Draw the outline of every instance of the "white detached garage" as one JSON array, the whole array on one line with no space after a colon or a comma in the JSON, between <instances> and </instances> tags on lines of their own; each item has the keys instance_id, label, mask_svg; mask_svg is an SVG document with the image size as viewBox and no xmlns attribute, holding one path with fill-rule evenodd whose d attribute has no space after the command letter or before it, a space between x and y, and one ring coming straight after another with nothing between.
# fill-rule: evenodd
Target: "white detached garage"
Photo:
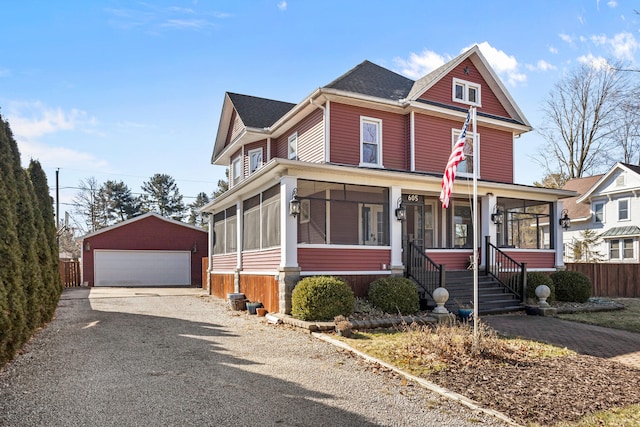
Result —
<instances>
[{"instance_id":1,"label":"white detached garage","mask_svg":"<svg viewBox=\"0 0 640 427\"><path fill-rule=\"evenodd\" d=\"M83 238L83 282L90 286L179 286L192 285L201 286L202 276L201 270L202 258L207 257L207 232L197 227L163 217L154 213L148 213L87 235Z\"/></svg>"}]
</instances>

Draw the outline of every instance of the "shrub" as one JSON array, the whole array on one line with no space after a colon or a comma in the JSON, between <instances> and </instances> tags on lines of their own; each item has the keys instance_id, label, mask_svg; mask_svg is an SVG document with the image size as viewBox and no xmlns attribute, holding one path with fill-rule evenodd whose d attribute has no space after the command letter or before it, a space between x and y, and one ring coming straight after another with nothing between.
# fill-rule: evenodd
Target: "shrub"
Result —
<instances>
[{"instance_id":1,"label":"shrub","mask_svg":"<svg viewBox=\"0 0 640 427\"><path fill-rule=\"evenodd\" d=\"M316 276L305 278L299 281L292 293L292 316L302 320L308 320L327 321L332 320L339 315L348 316L353 313L355 302L355 297L353 291L345 281L339 278L330 276Z\"/></svg>"},{"instance_id":2,"label":"shrub","mask_svg":"<svg viewBox=\"0 0 640 427\"><path fill-rule=\"evenodd\" d=\"M590 279L582 273L574 271L559 271L552 274L551 277L555 286L555 296L558 301L583 303L588 301L592 294L592 285Z\"/></svg>"},{"instance_id":3,"label":"shrub","mask_svg":"<svg viewBox=\"0 0 640 427\"><path fill-rule=\"evenodd\" d=\"M419 310L419 296L418 291L414 283L410 280L404 277L392 276L393 277L382 278L378 279L371 283L368 294L369 300L379 309L387 313L412 314Z\"/></svg>"},{"instance_id":4,"label":"shrub","mask_svg":"<svg viewBox=\"0 0 640 427\"><path fill-rule=\"evenodd\" d=\"M549 297L547 298L547 302L551 302L555 300L555 286L553 281L549 275L543 273L537 272L527 272L527 288L526 295L527 299L532 299L537 302L538 300L535 294L535 289L541 285L545 285L549 287L551 292Z\"/></svg>"}]
</instances>

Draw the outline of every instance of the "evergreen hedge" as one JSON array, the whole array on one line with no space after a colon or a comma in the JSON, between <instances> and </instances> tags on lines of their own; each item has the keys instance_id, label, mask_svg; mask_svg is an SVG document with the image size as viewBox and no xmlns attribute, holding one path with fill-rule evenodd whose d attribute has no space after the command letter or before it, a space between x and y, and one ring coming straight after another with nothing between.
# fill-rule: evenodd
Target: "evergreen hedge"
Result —
<instances>
[{"instance_id":1,"label":"evergreen hedge","mask_svg":"<svg viewBox=\"0 0 640 427\"><path fill-rule=\"evenodd\" d=\"M307 321L328 321L332 320L339 315L348 316L353 313L355 305L355 297L353 291L345 281L337 277L329 276L314 276L301 279L292 291L292 317Z\"/></svg>"},{"instance_id":2,"label":"evergreen hedge","mask_svg":"<svg viewBox=\"0 0 640 427\"><path fill-rule=\"evenodd\" d=\"M0 114L0 201L0 367L10 360L37 329L52 318L62 289L59 271L55 224L53 218L53 209L45 175L38 163L33 161L33 173L28 173L21 166L19 149L8 124ZM32 176L37 177L37 181L31 180Z\"/></svg>"},{"instance_id":3,"label":"evergreen hedge","mask_svg":"<svg viewBox=\"0 0 640 427\"><path fill-rule=\"evenodd\" d=\"M413 314L419 310L419 294L416 285L409 279L397 276L392 276L378 279L371 283L368 293L368 299L374 306L386 313L400 314L404 315Z\"/></svg>"}]
</instances>

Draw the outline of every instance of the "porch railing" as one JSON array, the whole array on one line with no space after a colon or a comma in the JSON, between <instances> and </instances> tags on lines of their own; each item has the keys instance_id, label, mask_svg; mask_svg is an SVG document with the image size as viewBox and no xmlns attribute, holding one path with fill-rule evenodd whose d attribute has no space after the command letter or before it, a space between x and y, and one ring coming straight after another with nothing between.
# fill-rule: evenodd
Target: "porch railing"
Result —
<instances>
[{"instance_id":1,"label":"porch railing","mask_svg":"<svg viewBox=\"0 0 640 427\"><path fill-rule=\"evenodd\" d=\"M510 291L519 297L524 304L526 301L526 291L527 287L526 278L526 263L520 263L516 261L504 252L490 242L490 236L485 236L485 251L486 255L485 270L487 274L492 276Z\"/></svg>"},{"instance_id":2,"label":"porch railing","mask_svg":"<svg viewBox=\"0 0 640 427\"><path fill-rule=\"evenodd\" d=\"M436 288L445 286L445 266L442 264L437 264L426 255L424 249L412 242L408 242L407 246L406 265L406 276L415 280L418 284L429 296L433 296L433 292Z\"/></svg>"}]
</instances>

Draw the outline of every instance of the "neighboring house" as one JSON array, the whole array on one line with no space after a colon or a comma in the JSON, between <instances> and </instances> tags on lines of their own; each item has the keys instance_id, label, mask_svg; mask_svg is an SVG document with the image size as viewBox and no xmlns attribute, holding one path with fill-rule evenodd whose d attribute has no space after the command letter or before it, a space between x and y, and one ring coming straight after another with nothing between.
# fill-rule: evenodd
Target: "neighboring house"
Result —
<instances>
[{"instance_id":1,"label":"neighboring house","mask_svg":"<svg viewBox=\"0 0 640 427\"><path fill-rule=\"evenodd\" d=\"M587 245L589 253L599 255L600 261L616 263L639 263L640 220L640 167L623 163L616 163L606 174L569 180L563 188L575 191L580 195L565 200L564 205L571 220L571 227L564 232L565 262L594 261L586 255L587 249L582 249L582 244L589 235L585 235L585 230L590 230L596 239Z\"/></svg>"},{"instance_id":2,"label":"neighboring house","mask_svg":"<svg viewBox=\"0 0 640 427\"><path fill-rule=\"evenodd\" d=\"M289 312L291 291L301 277L321 274L338 275L347 279L357 295L366 295L369 283L376 278L405 272L407 248L416 244L434 263L446 265L446 271L467 269L470 261L474 231L478 233L480 247L487 237L517 261L526 262L529 270L551 270L563 266L561 236L555 225L545 236L541 223L556 225L563 206L559 199L576 194L569 191L514 184L514 139L531 130L531 126L476 46L416 82L366 60L296 104L226 92L211 163L230 168L230 189L202 209L210 214L210 267L211 293L244 292L249 299L260 300L271 311ZM479 224L474 230L471 208L472 178L472 156L459 165L450 208L443 210L439 201L443 171L470 106L477 106L477 129L469 129L467 137L479 146ZM479 263L484 264L485 250Z\"/></svg>"},{"instance_id":3,"label":"neighboring house","mask_svg":"<svg viewBox=\"0 0 640 427\"><path fill-rule=\"evenodd\" d=\"M207 257L207 232L195 226L166 218L154 213L148 213L86 235L82 242L82 260L83 282L89 286L182 286L186 285L201 286L202 280L202 258Z\"/></svg>"}]
</instances>

